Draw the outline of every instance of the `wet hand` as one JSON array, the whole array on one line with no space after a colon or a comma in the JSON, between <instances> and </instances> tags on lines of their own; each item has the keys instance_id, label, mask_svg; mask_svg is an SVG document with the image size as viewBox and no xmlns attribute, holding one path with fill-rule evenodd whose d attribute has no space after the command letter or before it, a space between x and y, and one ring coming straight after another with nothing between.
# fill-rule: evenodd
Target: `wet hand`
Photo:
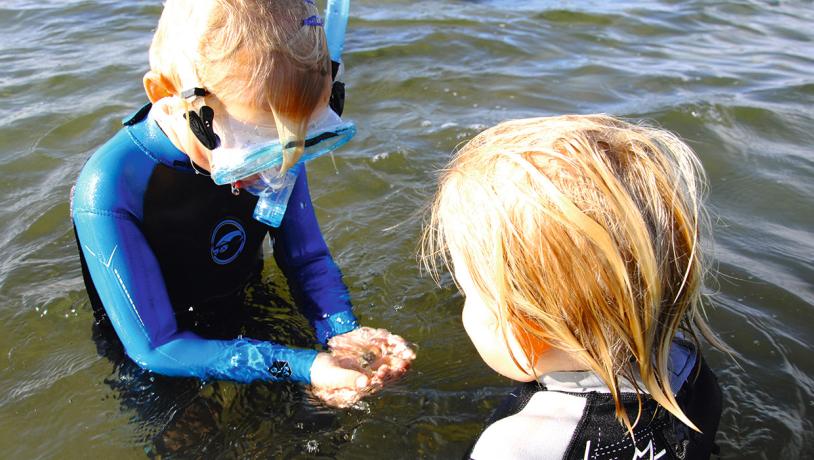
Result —
<instances>
[{"instance_id":1,"label":"wet hand","mask_svg":"<svg viewBox=\"0 0 814 460\"><path fill-rule=\"evenodd\" d=\"M311 367L311 392L329 406L344 408L355 404L361 397L370 392L371 380L362 367L356 366L348 366L329 353L321 352L317 356Z\"/></svg>"},{"instance_id":2,"label":"wet hand","mask_svg":"<svg viewBox=\"0 0 814 460\"><path fill-rule=\"evenodd\" d=\"M334 337L327 342L331 353L319 353L311 368L312 393L327 405L342 408L352 406L363 397L379 390L387 382L399 377L405 373L415 356L413 351L402 337L392 334L387 330L362 327L350 332Z\"/></svg>"},{"instance_id":3,"label":"wet hand","mask_svg":"<svg viewBox=\"0 0 814 460\"><path fill-rule=\"evenodd\" d=\"M341 365L347 368L362 370L370 379L368 392L373 392L389 381L398 378L406 372L416 355L407 342L401 337L386 330L367 327L360 327L350 332L331 338L328 343L331 353Z\"/></svg>"}]
</instances>

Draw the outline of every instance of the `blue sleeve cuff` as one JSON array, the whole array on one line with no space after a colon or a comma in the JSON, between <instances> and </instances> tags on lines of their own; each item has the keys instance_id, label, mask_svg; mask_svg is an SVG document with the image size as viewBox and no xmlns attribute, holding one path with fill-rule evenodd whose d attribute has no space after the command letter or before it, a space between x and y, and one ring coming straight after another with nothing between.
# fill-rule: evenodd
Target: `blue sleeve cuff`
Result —
<instances>
[{"instance_id":1,"label":"blue sleeve cuff","mask_svg":"<svg viewBox=\"0 0 814 460\"><path fill-rule=\"evenodd\" d=\"M272 375L271 381L291 381L306 384L311 384L311 368L318 353L316 350L308 350L298 349L290 351L290 357L285 356L270 362L268 368L268 372Z\"/></svg>"},{"instance_id":2,"label":"blue sleeve cuff","mask_svg":"<svg viewBox=\"0 0 814 460\"><path fill-rule=\"evenodd\" d=\"M248 383L256 380L285 381L290 381L310 384L311 376L311 367L318 353L316 350L302 349L293 349L281 345L249 339L238 339L230 343L221 356L215 358L213 367L209 373L211 377Z\"/></svg>"},{"instance_id":3,"label":"blue sleeve cuff","mask_svg":"<svg viewBox=\"0 0 814 460\"><path fill-rule=\"evenodd\" d=\"M355 316L351 310L346 310L340 312L324 315L322 319L316 320L313 324L317 340L323 345L327 344L328 340L334 336L343 334L359 328L359 323Z\"/></svg>"}]
</instances>

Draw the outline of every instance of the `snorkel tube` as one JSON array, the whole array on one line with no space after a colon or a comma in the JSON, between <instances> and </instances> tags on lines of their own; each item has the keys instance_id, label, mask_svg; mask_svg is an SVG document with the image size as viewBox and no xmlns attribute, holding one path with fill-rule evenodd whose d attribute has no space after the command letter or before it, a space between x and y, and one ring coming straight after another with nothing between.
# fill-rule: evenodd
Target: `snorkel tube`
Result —
<instances>
[{"instance_id":1,"label":"snorkel tube","mask_svg":"<svg viewBox=\"0 0 814 460\"><path fill-rule=\"evenodd\" d=\"M325 13L325 26L324 26L330 57L334 62L341 63L341 57L343 50L345 37L349 15L349 0L328 0Z\"/></svg>"},{"instance_id":2,"label":"snorkel tube","mask_svg":"<svg viewBox=\"0 0 814 460\"><path fill-rule=\"evenodd\" d=\"M329 105L336 114L341 116L344 110L345 94L345 86L343 80L344 67L341 57L344 48L344 44L349 14L349 0L328 0L325 13L326 17L324 29L326 37L328 49L331 61L333 82Z\"/></svg>"}]
</instances>

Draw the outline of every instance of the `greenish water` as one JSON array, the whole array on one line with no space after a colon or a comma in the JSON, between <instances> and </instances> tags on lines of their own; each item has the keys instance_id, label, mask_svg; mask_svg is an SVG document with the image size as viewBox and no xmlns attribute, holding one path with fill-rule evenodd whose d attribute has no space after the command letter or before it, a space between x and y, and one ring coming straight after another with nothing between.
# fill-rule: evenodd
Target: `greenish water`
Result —
<instances>
[{"instance_id":1,"label":"greenish water","mask_svg":"<svg viewBox=\"0 0 814 460\"><path fill-rule=\"evenodd\" d=\"M719 273L709 322L742 356L738 363L716 352L706 352L727 398L718 439L725 458L806 458L813 451L814 295L814 5L811 1L527 1L354 1L347 45L348 117L358 122L359 134L336 158L337 173L329 159L317 160L310 169L312 191L323 231L353 295L357 312L365 324L393 329L417 344L419 356L410 375L369 400L364 410L331 410L316 404L296 385L211 383L151 376L116 358L115 347L92 333L93 318L84 290L69 218L68 192L86 158L118 129L118 120L145 102L140 80L147 67L147 48L161 8L158 1L5 0L0 6L0 320L0 455L5 458L140 458L159 455L182 458L338 457L343 458L458 458L466 451L482 422L513 383L495 375L479 359L460 325L461 300L447 277L441 290L419 273L414 255L419 226L418 212L431 195L434 174L456 146L484 128L506 119L539 115L602 112L651 120L680 134L696 149L710 177L709 208L715 219L713 258ZM246 322L257 335L297 343L309 342L302 318L293 313L283 279L272 262L262 272L266 283L249 288Z\"/></svg>"}]
</instances>

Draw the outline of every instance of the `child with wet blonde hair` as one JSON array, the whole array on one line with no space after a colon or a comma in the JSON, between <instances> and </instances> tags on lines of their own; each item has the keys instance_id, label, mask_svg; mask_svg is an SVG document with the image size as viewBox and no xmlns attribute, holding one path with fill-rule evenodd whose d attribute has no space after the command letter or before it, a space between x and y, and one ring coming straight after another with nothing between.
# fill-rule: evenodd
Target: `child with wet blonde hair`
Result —
<instances>
[{"instance_id":1,"label":"child with wet blonde hair","mask_svg":"<svg viewBox=\"0 0 814 460\"><path fill-rule=\"evenodd\" d=\"M340 119L344 94L333 80L339 65L331 57L322 18L313 0L167 0L150 49L150 69L142 79L149 103L123 121L123 128L91 157L80 174L72 199L72 214L87 290L100 320L112 326L129 357L144 369L167 376L239 381L292 381L311 385L314 394L329 404L346 407L405 371L415 355L402 338L382 329L361 328L352 310L349 292L323 238L312 206L304 162L339 147L351 138L356 127ZM263 242L269 236L276 262L288 281L294 302L311 324L317 342L327 349L295 348L230 331L226 340L197 330L196 311L209 309L226 319L234 314L233 306L263 264Z\"/></svg>"},{"instance_id":2,"label":"child with wet blonde hair","mask_svg":"<svg viewBox=\"0 0 814 460\"><path fill-rule=\"evenodd\" d=\"M471 451L472 458L708 458L720 415L720 391L714 376L702 360L698 347L699 335L718 345L701 315L701 293L704 273L701 252L703 170L693 151L673 134L602 115L573 116L511 120L482 132L459 150L442 174L422 244L423 259L434 274L438 258L451 267L466 299L462 315L465 328L484 361L503 376L526 383L501 405Z\"/></svg>"},{"instance_id":3,"label":"child with wet blonde hair","mask_svg":"<svg viewBox=\"0 0 814 460\"><path fill-rule=\"evenodd\" d=\"M310 0L269 1L247 0L224 0L190 1L171 0L166 2L150 50L150 71L143 77L147 94L158 100L176 95L186 88L201 87L209 91L207 103L213 106L217 115L219 107L236 118L262 124L273 123L280 137L293 140L299 148L287 152L283 170L296 163L301 153L308 122L319 106L326 107L331 87L331 60L315 2ZM196 153L198 149L193 140L185 137L181 142ZM188 99L180 98L172 102L184 104L184 109L189 110ZM201 151L201 163L208 163L211 158Z\"/></svg>"}]
</instances>

